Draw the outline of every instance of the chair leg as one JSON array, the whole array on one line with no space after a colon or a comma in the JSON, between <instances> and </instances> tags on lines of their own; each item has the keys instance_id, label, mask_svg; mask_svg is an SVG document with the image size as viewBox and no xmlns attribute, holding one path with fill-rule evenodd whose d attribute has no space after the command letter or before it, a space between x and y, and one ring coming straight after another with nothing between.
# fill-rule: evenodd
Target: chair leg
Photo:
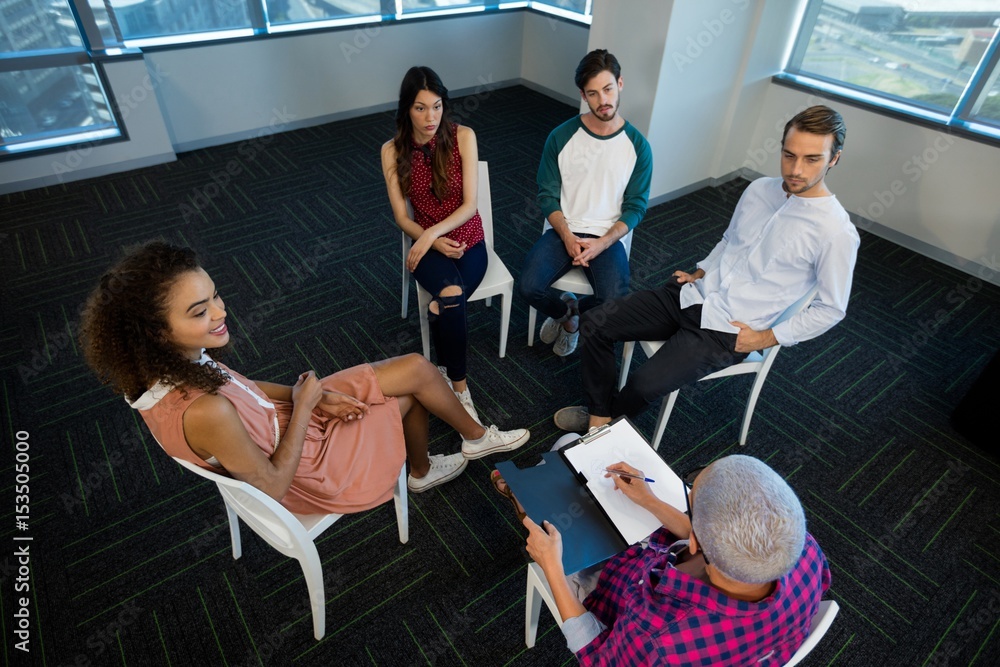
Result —
<instances>
[{"instance_id":1,"label":"chair leg","mask_svg":"<svg viewBox=\"0 0 1000 667\"><path fill-rule=\"evenodd\" d=\"M488 297L484 300L485 302L485 304L488 308L492 306L492 297Z\"/></svg>"},{"instance_id":2,"label":"chair leg","mask_svg":"<svg viewBox=\"0 0 1000 667\"><path fill-rule=\"evenodd\" d=\"M430 340L428 314L428 310L432 297L428 292L418 285L417 290L420 326L423 356L430 361Z\"/></svg>"},{"instance_id":3,"label":"chair leg","mask_svg":"<svg viewBox=\"0 0 1000 667\"><path fill-rule=\"evenodd\" d=\"M528 345L529 347L533 346L535 332L536 318L536 310L532 307L529 306L528 331Z\"/></svg>"},{"instance_id":4,"label":"chair leg","mask_svg":"<svg viewBox=\"0 0 1000 667\"><path fill-rule=\"evenodd\" d=\"M408 501L406 479L406 468L404 463L396 483L393 494L399 537L401 543L406 544L409 538L408 529Z\"/></svg>"},{"instance_id":5,"label":"chair leg","mask_svg":"<svg viewBox=\"0 0 1000 667\"><path fill-rule=\"evenodd\" d=\"M542 601L537 581L534 573L530 565L527 569L526 610L525 615L525 640L527 648L532 648L535 644L539 620Z\"/></svg>"},{"instance_id":6,"label":"chair leg","mask_svg":"<svg viewBox=\"0 0 1000 667\"><path fill-rule=\"evenodd\" d=\"M504 359L506 351L508 337L512 303L512 297L513 289L512 288L501 296L502 301L501 308L501 325L499 349L499 357Z\"/></svg>"},{"instance_id":7,"label":"chair leg","mask_svg":"<svg viewBox=\"0 0 1000 667\"><path fill-rule=\"evenodd\" d=\"M307 585L313 619L315 640L321 640L325 634L325 594L321 563L314 544L310 543L304 546L304 552L299 559Z\"/></svg>"},{"instance_id":8,"label":"chair leg","mask_svg":"<svg viewBox=\"0 0 1000 667\"><path fill-rule=\"evenodd\" d=\"M402 255L403 259L402 272L402 283L401 302L402 306L401 315L402 319L406 319L408 309L409 283L410 275L406 268L405 263L409 248L408 238L403 232L402 237Z\"/></svg>"},{"instance_id":9,"label":"chair leg","mask_svg":"<svg viewBox=\"0 0 1000 667\"><path fill-rule=\"evenodd\" d=\"M238 516L233 508L229 506L228 502L224 502L225 507L229 523L232 547L233 559L239 559L242 553L241 548L241 540Z\"/></svg>"},{"instance_id":10,"label":"chair leg","mask_svg":"<svg viewBox=\"0 0 1000 667\"><path fill-rule=\"evenodd\" d=\"M620 391L627 381L635 343L634 341L626 341L623 346L623 356L618 387Z\"/></svg>"},{"instance_id":11,"label":"chair leg","mask_svg":"<svg viewBox=\"0 0 1000 667\"><path fill-rule=\"evenodd\" d=\"M680 390L675 390L663 399L660 412L656 423L653 441L653 446L654 450L658 450L665 428L677 399Z\"/></svg>"},{"instance_id":12,"label":"chair leg","mask_svg":"<svg viewBox=\"0 0 1000 667\"><path fill-rule=\"evenodd\" d=\"M750 423L752 419L756 403L763 387L767 375L758 372L755 376L741 428L739 443L741 446L745 445L747 439Z\"/></svg>"}]
</instances>

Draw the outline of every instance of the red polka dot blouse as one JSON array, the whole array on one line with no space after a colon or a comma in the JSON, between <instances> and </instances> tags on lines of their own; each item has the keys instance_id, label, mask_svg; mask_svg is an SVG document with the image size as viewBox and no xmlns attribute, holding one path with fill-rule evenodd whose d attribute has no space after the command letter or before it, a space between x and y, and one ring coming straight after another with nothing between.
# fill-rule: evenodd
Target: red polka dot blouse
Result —
<instances>
[{"instance_id":1,"label":"red polka dot blouse","mask_svg":"<svg viewBox=\"0 0 1000 667\"><path fill-rule=\"evenodd\" d=\"M451 215L463 203L463 179L461 158L457 137L457 124L452 124L451 133L453 147L448 169L448 194L444 200L438 200L432 190L432 164L431 157L436 147L436 134L426 145L428 153L414 142L411 156L411 183L409 197L414 213L415 220L423 229L427 229ZM481 216L477 210L469 220L444 236L460 243L465 243L469 248L484 239L484 234Z\"/></svg>"}]
</instances>

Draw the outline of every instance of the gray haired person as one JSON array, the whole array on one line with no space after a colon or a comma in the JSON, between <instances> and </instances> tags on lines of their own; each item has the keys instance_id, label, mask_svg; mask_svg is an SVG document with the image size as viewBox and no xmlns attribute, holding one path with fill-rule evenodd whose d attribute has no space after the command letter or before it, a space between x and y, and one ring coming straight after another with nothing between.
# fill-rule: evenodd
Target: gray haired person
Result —
<instances>
[{"instance_id":1,"label":"gray haired person","mask_svg":"<svg viewBox=\"0 0 1000 667\"><path fill-rule=\"evenodd\" d=\"M684 513L655 497L639 471L622 462L608 468L639 476L639 480L611 474L616 487L633 503L657 517L664 524L641 545L634 545L612 558L603 568L592 592L581 601L562 568L562 545L559 531L546 521L540 527L527 517L523 521L529 532L526 549L546 574L559 612L568 647L584 665L680 664L693 665L745 664L785 664L806 639L821 598L830 586L830 571L823 552L806 529L804 513L797 496L781 476L763 462L750 456L736 455L721 458L695 474Z\"/></svg>"}]
</instances>

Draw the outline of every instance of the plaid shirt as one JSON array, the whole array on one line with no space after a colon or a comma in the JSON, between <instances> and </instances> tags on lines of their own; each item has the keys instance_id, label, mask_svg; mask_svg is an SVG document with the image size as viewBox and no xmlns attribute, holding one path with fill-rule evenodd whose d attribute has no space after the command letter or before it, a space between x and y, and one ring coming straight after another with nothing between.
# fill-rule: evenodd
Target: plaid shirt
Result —
<instances>
[{"instance_id":1,"label":"plaid shirt","mask_svg":"<svg viewBox=\"0 0 1000 667\"><path fill-rule=\"evenodd\" d=\"M731 599L709 585L674 568L675 556L669 549L676 538L663 528L650 535L649 547L635 545L613 558L603 570L597 588L583 603L607 628L576 654L581 664L620 667L627 665L750 665L764 667L784 665L805 640L822 596L830 584L830 571L822 551L812 536L807 534L803 554L795 568L779 580L772 595L757 603Z\"/></svg>"}]
</instances>

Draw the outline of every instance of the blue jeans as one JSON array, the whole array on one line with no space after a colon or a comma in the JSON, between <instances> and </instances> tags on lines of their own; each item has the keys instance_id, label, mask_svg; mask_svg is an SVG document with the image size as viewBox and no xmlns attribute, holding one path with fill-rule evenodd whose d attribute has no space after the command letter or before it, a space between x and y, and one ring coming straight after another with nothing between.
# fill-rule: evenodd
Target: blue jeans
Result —
<instances>
[{"instance_id":1,"label":"blue jeans","mask_svg":"<svg viewBox=\"0 0 1000 667\"><path fill-rule=\"evenodd\" d=\"M460 259L451 259L433 249L429 250L419 262L413 274L419 284L432 295L432 303L436 301L439 313L428 312L429 328L439 364L446 367L449 379L459 381L466 379L466 362L468 342L466 315L467 298L476 290L484 278L488 262L488 254L484 242L480 242L467 250ZM464 292L457 296L440 296L441 291L449 286L460 286Z\"/></svg>"},{"instance_id":2,"label":"blue jeans","mask_svg":"<svg viewBox=\"0 0 1000 667\"><path fill-rule=\"evenodd\" d=\"M560 300L560 292L549 286L574 267L559 234L548 228L528 252L520 275L519 290L522 297L535 309L554 319L559 319L567 314L567 305ZM624 245L618 240L590 262L588 267L582 268L595 293L580 299L578 309L582 312L628 293L630 282L630 269ZM579 238L598 238L594 235L579 234Z\"/></svg>"}]
</instances>

